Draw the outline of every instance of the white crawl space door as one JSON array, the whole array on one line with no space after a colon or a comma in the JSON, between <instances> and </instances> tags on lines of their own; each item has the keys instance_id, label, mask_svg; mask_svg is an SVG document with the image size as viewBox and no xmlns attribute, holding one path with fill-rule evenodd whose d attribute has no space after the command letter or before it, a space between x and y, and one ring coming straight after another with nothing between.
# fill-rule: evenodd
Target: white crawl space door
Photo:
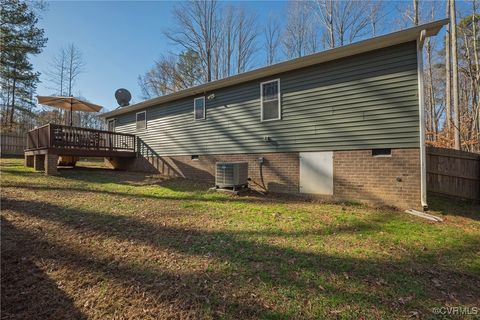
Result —
<instances>
[{"instance_id":1,"label":"white crawl space door","mask_svg":"<svg viewBox=\"0 0 480 320\"><path fill-rule=\"evenodd\" d=\"M302 152L299 154L300 158L300 192L305 193L327 195L333 195L333 151L328 151L326 152Z\"/></svg>"}]
</instances>

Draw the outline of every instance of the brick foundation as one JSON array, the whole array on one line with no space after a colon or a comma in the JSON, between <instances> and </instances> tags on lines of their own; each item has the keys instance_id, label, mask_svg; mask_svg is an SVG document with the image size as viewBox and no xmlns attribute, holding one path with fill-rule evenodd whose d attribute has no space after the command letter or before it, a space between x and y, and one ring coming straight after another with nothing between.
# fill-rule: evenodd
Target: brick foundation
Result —
<instances>
[{"instance_id":1,"label":"brick foundation","mask_svg":"<svg viewBox=\"0 0 480 320\"><path fill-rule=\"evenodd\" d=\"M31 152L29 153L25 152L25 159L24 164L28 167L33 167L37 171L44 171L46 175L55 175L58 173L57 168L58 160L59 156L57 154L47 153L36 154Z\"/></svg>"},{"instance_id":2,"label":"brick foundation","mask_svg":"<svg viewBox=\"0 0 480 320\"><path fill-rule=\"evenodd\" d=\"M215 163L223 161L237 161L248 162L249 166L249 176L254 188L273 192L294 193L298 193L299 179L299 164L298 153L269 153L265 154L242 154L220 155L200 155L198 160L192 160L191 156L139 157L135 159L123 158L107 158L105 164L116 169L150 172L155 172L174 177L180 177L211 182L213 185L215 172ZM260 174L260 165L258 159L260 157L264 157L263 174L263 181Z\"/></svg>"},{"instance_id":3,"label":"brick foundation","mask_svg":"<svg viewBox=\"0 0 480 320\"><path fill-rule=\"evenodd\" d=\"M335 197L343 199L350 199L373 204L379 204L393 206L403 209L412 208L421 209L420 186L420 153L419 149L392 149L392 153L391 157L372 157L371 150L345 151L338 151L334 152L334 193Z\"/></svg>"},{"instance_id":4,"label":"brick foundation","mask_svg":"<svg viewBox=\"0 0 480 320\"><path fill-rule=\"evenodd\" d=\"M58 159L58 155L56 154L46 154L45 157L45 174L50 175L55 175L58 173L57 169Z\"/></svg>"},{"instance_id":5,"label":"brick foundation","mask_svg":"<svg viewBox=\"0 0 480 320\"><path fill-rule=\"evenodd\" d=\"M371 150L335 151L333 156L334 174L334 198L364 202L371 204L394 206L402 209L411 208L420 209L420 178L419 149L392 149L392 157L372 157ZM225 161L241 161L248 162L251 184L254 188L283 193L299 193L299 155L296 151L289 153L239 154L207 155L199 155L198 160L192 160L191 156L139 157L135 159L123 158L109 158L105 160L109 166L118 169L159 173L169 176L186 178L214 182L215 163ZM264 158L263 173L263 180L260 172L259 156Z\"/></svg>"}]
</instances>

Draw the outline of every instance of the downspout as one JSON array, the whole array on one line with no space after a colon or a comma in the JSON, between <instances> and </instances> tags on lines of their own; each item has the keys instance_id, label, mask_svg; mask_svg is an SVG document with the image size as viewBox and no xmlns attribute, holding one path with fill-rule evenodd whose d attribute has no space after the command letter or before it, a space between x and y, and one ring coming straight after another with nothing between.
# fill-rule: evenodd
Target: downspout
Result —
<instances>
[{"instance_id":1,"label":"downspout","mask_svg":"<svg viewBox=\"0 0 480 320\"><path fill-rule=\"evenodd\" d=\"M426 176L426 157L425 134L425 119L424 96L424 88L423 65L423 46L425 41L426 35L426 30L422 30L417 40L417 63L418 85L419 113L420 155L421 183L421 204L424 210L428 209L427 199Z\"/></svg>"}]
</instances>

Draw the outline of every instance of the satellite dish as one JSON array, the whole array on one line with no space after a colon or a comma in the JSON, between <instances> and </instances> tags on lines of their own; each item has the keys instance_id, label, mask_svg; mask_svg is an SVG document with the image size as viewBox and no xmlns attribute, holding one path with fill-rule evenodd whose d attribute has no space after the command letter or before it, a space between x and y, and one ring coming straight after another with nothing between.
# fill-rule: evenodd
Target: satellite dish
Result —
<instances>
[{"instance_id":1,"label":"satellite dish","mask_svg":"<svg viewBox=\"0 0 480 320\"><path fill-rule=\"evenodd\" d=\"M131 95L129 91L127 89L121 88L119 89L117 89L115 93L115 97L120 107L123 107L128 106L131 99Z\"/></svg>"}]
</instances>

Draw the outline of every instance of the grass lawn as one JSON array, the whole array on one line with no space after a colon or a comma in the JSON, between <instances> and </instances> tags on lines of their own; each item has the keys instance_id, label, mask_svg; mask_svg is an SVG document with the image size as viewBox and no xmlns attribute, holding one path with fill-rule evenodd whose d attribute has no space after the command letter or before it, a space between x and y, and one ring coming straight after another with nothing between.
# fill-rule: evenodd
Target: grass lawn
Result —
<instances>
[{"instance_id":1,"label":"grass lawn","mask_svg":"<svg viewBox=\"0 0 480 320\"><path fill-rule=\"evenodd\" d=\"M1 231L2 269L2 319L244 319L322 319L475 318L475 315L452 316L435 314L432 308L446 306L480 307L480 207L438 198L429 198L433 209L445 218L445 223L434 223L399 212L351 204L329 204L292 198L239 196L208 192L208 185L181 180L164 180L157 176L139 173L117 172L99 168L61 169L58 177L47 176L24 167L21 159L1 159L2 210Z\"/></svg>"}]
</instances>

